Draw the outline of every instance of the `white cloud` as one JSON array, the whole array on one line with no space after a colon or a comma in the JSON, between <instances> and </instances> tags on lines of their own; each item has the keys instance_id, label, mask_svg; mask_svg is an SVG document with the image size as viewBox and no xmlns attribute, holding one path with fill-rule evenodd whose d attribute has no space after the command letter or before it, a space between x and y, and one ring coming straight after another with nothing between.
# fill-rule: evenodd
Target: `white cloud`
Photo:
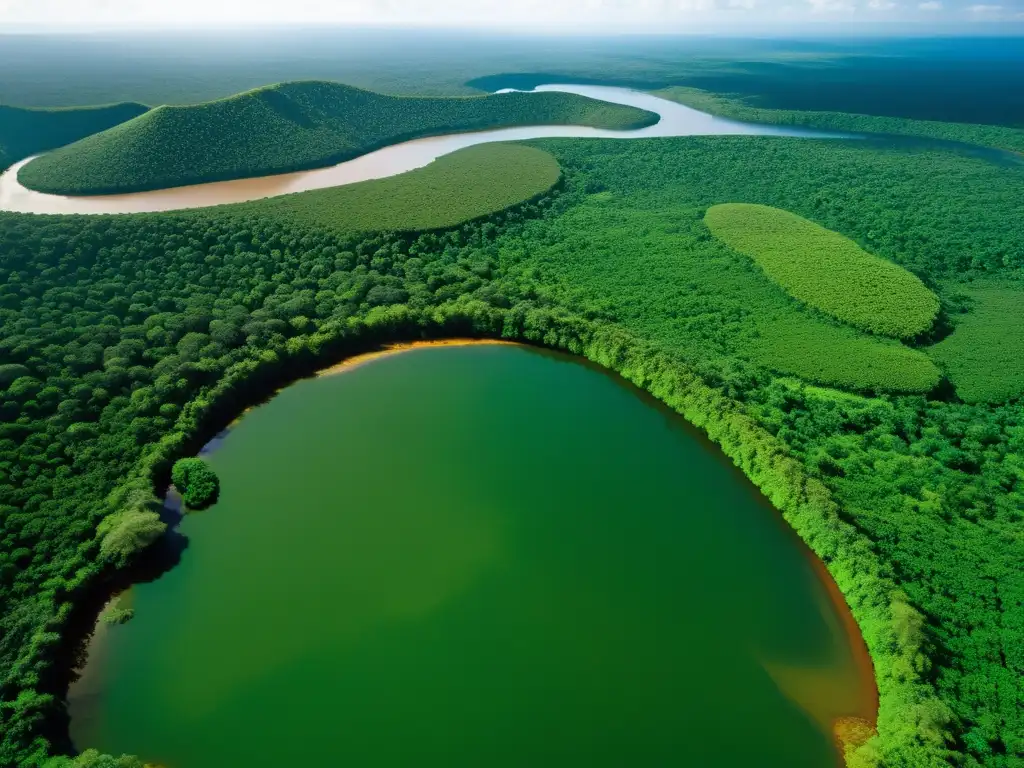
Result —
<instances>
[{"instance_id":1,"label":"white cloud","mask_svg":"<svg viewBox=\"0 0 1024 768\"><path fill-rule=\"evenodd\" d=\"M450 26L481 26L543 29L605 26L613 29L645 27L665 31L678 27L694 14L740 7L761 10L762 3L745 0L738 6L723 0L616 0L0 0L0 30L8 25L33 24L70 27L99 26L193 26L298 23L349 24L388 24Z\"/></svg>"},{"instance_id":2,"label":"white cloud","mask_svg":"<svg viewBox=\"0 0 1024 768\"><path fill-rule=\"evenodd\" d=\"M944 6L945 0L0 0L0 30L31 26L76 29L91 27L129 27L194 28L221 26L304 24L366 24L449 27L486 27L536 31L634 31L683 32L712 27L733 31L742 28L748 31L765 24L841 24L852 18L881 22L919 20L924 12L950 11L947 23L954 24L953 5ZM955 4L955 14L983 21L999 18L1017 24L1024 0L967 0L968 8Z\"/></svg>"},{"instance_id":3,"label":"white cloud","mask_svg":"<svg viewBox=\"0 0 1024 768\"><path fill-rule=\"evenodd\" d=\"M716 0L678 0L677 9L683 12L704 12L716 10Z\"/></svg>"},{"instance_id":4,"label":"white cloud","mask_svg":"<svg viewBox=\"0 0 1024 768\"><path fill-rule=\"evenodd\" d=\"M818 14L851 12L855 10L854 5L847 0L806 0L810 7L811 13Z\"/></svg>"}]
</instances>

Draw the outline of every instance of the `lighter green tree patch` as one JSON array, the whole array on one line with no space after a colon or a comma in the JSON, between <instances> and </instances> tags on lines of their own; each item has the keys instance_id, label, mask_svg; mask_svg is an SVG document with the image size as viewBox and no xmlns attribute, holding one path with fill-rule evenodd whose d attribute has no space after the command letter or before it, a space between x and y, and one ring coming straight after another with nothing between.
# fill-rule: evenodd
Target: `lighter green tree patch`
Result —
<instances>
[{"instance_id":1,"label":"lighter green tree patch","mask_svg":"<svg viewBox=\"0 0 1024 768\"><path fill-rule=\"evenodd\" d=\"M907 339L928 331L939 312L939 300L915 275L888 260L869 254L848 238L790 212L764 205L731 203L713 206L706 213L705 222L715 237L733 249L753 259L769 278L795 299L857 328L879 335Z\"/></svg>"}]
</instances>

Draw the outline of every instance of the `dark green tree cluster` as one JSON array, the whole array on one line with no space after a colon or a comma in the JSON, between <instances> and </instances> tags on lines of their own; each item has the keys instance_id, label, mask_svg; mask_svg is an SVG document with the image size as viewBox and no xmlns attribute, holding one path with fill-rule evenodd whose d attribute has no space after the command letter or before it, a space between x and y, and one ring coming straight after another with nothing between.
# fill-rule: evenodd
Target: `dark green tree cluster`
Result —
<instances>
[{"instance_id":1,"label":"dark green tree cluster","mask_svg":"<svg viewBox=\"0 0 1024 768\"><path fill-rule=\"evenodd\" d=\"M511 93L456 99L395 97L330 82L294 82L262 88L218 101L182 107L161 106L136 119L63 148L29 163L19 173L20 182L33 189L56 194L99 194L145 190L322 167L361 155L383 146L423 136L523 125L572 124L613 129L639 128L657 122L659 116L631 107L603 102L568 93Z\"/></svg>"},{"instance_id":2,"label":"dark green tree cluster","mask_svg":"<svg viewBox=\"0 0 1024 768\"><path fill-rule=\"evenodd\" d=\"M32 109L0 105L0 171L25 157L68 144L141 115L149 109L142 104L122 103L106 106L57 109Z\"/></svg>"},{"instance_id":3,"label":"dark green tree cluster","mask_svg":"<svg viewBox=\"0 0 1024 768\"><path fill-rule=\"evenodd\" d=\"M171 475L172 481L181 494L185 505L192 509L204 509L216 501L220 491L219 478L206 461L199 457L179 459L173 466Z\"/></svg>"}]
</instances>

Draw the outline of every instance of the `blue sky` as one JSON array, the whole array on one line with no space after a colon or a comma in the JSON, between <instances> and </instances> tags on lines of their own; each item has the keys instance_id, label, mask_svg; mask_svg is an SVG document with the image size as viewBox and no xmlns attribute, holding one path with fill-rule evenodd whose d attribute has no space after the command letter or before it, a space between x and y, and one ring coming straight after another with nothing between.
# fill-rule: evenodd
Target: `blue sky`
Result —
<instances>
[{"instance_id":1,"label":"blue sky","mask_svg":"<svg viewBox=\"0 0 1024 768\"><path fill-rule=\"evenodd\" d=\"M853 23L859 28L905 28L911 25L967 33L1024 27L1024 0L756 0L0 0L0 31L24 28L85 29L100 27L194 27L315 23L493 27L559 32L629 31L672 32L780 32L799 29L836 28Z\"/></svg>"}]
</instances>

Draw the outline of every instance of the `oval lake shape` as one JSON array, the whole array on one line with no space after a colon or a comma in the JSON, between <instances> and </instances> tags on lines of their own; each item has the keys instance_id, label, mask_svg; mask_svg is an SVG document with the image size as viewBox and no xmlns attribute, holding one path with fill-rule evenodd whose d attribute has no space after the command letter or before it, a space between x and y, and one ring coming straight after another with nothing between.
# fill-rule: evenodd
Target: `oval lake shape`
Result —
<instances>
[{"instance_id":1,"label":"oval lake shape","mask_svg":"<svg viewBox=\"0 0 1024 768\"><path fill-rule=\"evenodd\" d=\"M635 106L661 115L661 120L653 126L633 131L617 131L578 126L529 126L435 136L395 144L336 165L312 170L135 193L97 196L66 196L46 194L23 187L17 180L18 170L33 158L25 158L0 175L0 210L44 214L108 214L154 212L195 208L250 201L280 195L338 186L393 176L420 168L440 157L465 147L486 143L553 137L632 138L697 135L773 135L815 137L840 137L844 134L792 127L747 124L716 117L653 95L625 88L577 85L546 85L536 87L535 91L565 91L605 101Z\"/></svg>"},{"instance_id":2,"label":"oval lake shape","mask_svg":"<svg viewBox=\"0 0 1024 768\"><path fill-rule=\"evenodd\" d=\"M851 637L808 550L740 473L680 418L621 380L571 358L512 345L429 347L380 358L342 373L301 381L245 415L209 457L221 480L221 500L209 510L185 516L180 529L190 540L179 564L157 580L133 587L135 619L94 636L90 662L69 695L72 735L77 747L137 755L170 768L336 765L434 768L663 766L817 768L839 764L830 724L839 716L873 715L873 682L858 662L861 640Z\"/></svg>"}]
</instances>

